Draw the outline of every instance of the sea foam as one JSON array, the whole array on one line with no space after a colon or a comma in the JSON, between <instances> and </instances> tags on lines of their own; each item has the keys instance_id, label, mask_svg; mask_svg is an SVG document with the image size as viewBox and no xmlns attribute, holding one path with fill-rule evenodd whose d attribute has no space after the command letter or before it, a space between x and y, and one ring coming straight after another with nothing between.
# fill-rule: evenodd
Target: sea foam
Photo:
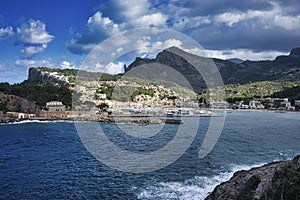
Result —
<instances>
[{"instance_id":1,"label":"sea foam","mask_svg":"<svg viewBox=\"0 0 300 200\"><path fill-rule=\"evenodd\" d=\"M146 188L142 188L137 196L139 200L140 199L155 200L153 199L171 200L178 199L182 200L199 199L199 200L204 199L208 196L209 193L213 191L215 187L221 183L230 179L236 171L244 170L248 170L254 167L257 167L263 165L263 163L260 164L250 165L249 166L245 165L238 165L232 166L231 170L226 172L222 172L217 175L211 177L199 176L195 176L194 178L180 182L160 182L156 183L146 186Z\"/></svg>"}]
</instances>

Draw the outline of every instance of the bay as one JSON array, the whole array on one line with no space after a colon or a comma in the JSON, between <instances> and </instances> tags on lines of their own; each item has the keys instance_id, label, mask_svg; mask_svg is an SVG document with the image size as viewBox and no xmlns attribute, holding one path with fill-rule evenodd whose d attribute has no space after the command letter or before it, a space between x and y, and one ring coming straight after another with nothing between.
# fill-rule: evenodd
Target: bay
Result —
<instances>
[{"instance_id":1,"label":"bay","mask_svg":"<svg viewBox=\"0 0 300 200\"><path fill-rule=\"evenodd\" d=\"M142 173L134 173L122 172L111 168L99 161L86 149L77 132L74 122L61 121L57 122L27 122L12 124L0 124L0 199L167 199L203 199L217 184L229 179L235 171L249 168L273 161L292 157L300 153L300 113L285 113L242 111L233 111L227 113L224 127L221 136L212 151L202 159L198 159L198 152L208 127L211 117L201 117L197 134L189 148L178 160L164 168L152 172ZM135 137L123 133L118 124L99 124L106 131L109 139L122 148L137 153L154 151L161 148L174 138L179 125L169 124L165 125L159 134L148 139ZM121 126L128 131L145 130L145 125L129 124ZM157 130L159 125L146 125L151 130Z\"/></svg>"}]
</instances>

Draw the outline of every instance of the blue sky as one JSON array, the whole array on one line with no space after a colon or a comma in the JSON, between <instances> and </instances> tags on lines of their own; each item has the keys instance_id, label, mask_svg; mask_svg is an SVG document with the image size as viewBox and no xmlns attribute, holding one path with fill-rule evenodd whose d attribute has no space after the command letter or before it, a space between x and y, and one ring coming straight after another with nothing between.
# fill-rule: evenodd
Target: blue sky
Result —
<instances>
[{"instance_id":1,"label":"blue sky","mask_svg":"<svg viewBox=\"0 0 300 200\"><path fill-rule=\"evenodd\" d=\"M7 82L14 83L26 80L28 68L42 66L62 68L79 68L81 63L96 45L115 35L136 28L147 27L168 28L187 35L203 46L208 56L226 59L234 57L253 60L274 59L277 55L288 54L291 48L300 46L300 1L296 0L283 1L277 0L250 0L246 1L236 0L168 0L164 1L154 0L75 0L65 0L61 1L55 0L0 0L0 82ZM158 43L161 49L171 46L183 47L181 42L171 37ZM113 73L122 72L122 59L117 61L106 67L106 72ZM150 48L153 39L145 37L138 42L140 46ZM198 50L184 49L186 50L201 55ZM137 56L144 56L137 53L132 55L132 60ZM131 61L127 55L127 60L123 62L127 63Z\"/></svg>"}]
</instances>

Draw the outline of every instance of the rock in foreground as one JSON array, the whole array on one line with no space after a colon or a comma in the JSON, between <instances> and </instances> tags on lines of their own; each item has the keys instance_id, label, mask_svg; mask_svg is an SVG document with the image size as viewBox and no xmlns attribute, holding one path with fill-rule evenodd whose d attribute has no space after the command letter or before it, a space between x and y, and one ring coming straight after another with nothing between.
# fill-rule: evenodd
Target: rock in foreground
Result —
<instances>
[{"instance_id":1,"label":"rock in foreground","mask_svg":"<svg viewBox=\"0 0 300 200\"><path fill-rule=\"evenodd\" d=\"M293 200L300 199L300 155L289 161L283 161L270 163L263 166L251 169L247 171L243 170L235 173L230 180L219 185L214 190L205 200L250 200L254 199L261 200Z\"/></svg>"}]
</instances>

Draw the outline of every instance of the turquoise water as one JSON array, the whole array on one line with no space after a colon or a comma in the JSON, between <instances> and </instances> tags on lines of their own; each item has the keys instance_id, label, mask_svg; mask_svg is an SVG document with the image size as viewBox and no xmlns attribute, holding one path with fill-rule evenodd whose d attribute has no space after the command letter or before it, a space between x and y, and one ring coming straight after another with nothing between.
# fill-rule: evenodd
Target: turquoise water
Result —
<instances>
[{"instance_id":1,"label":"turquoise water","mask_svg":"<svg viewBox=\"0 0 300 200\"><path fill-rule=\"evenodd\" d=\"M79 137L73 122L30 122L0 125L0 199L203 199L217 184L230 178L234 171L248 168L283 158L278 153L282 153L288 158L300 153L300 113L283 113L234 111L227 114L224 128L218 142L212 151L203 159L198 159L198 152L211 118L201 118L197 134L191 145L187 150L177 161L162 169L156 171L138 174L123 172L113 169L100 162L88 152ZM129 135L124 135L117 124L100 124L106 130L111 141L123 148L135 152L154 151L161 148L174 138L179 125L166 125L158 135L147 139L133 137ZM126 125L127 130L142 130L143 125ZM154 130L160 125L147 125L150 130Z\"/></svg>"}]
</instances>

